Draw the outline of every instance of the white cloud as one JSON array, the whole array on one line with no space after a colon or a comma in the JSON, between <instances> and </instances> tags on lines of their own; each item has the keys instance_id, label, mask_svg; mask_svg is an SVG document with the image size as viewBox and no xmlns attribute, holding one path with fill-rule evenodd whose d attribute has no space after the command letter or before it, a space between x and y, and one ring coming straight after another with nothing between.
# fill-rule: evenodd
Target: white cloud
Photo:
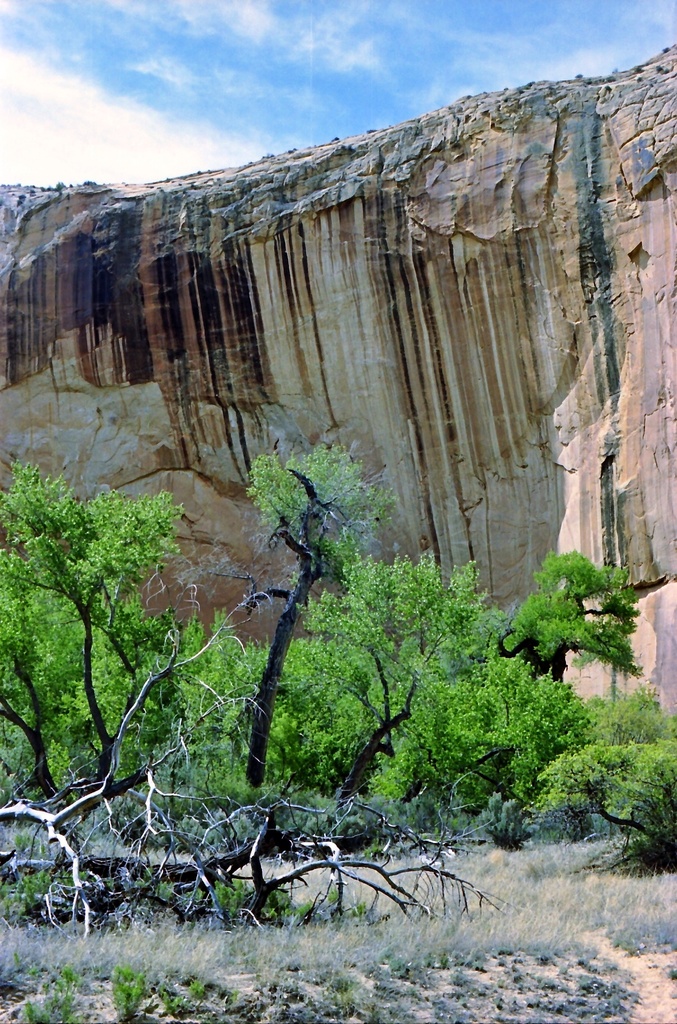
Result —
<instances>
[{"instance_id":1,"label":"white cloud","mask_svg":"<svg viewBox=\"0 0 677 1024\"><path fill-rule=\"evenodd\" d=\"M108 5L129 15L157 25L169 19L182 20L190 32L197 37L233 34L259 47L265 46L272 52L283 53L287 60L306 61L310 59L334 71L376 70L381 64L376 52L370 3L363 0L342 0L321 5L315 0L294 0L290 3L281 0L167 0L161 5L148 0L104 0Z\"/></svg>"},{"instance_id":2,"label":"white cloud","mask_svg":"<svg viewBox=\"0 0 677 1024\"><path fill-rule=\"evenodd\" d=\"M367 16L369 8L363 3L345 3L339 8L328 12L321 16L316 16L311 5L305 16L297 15L287 29L289 43L299 56L310 56L320 64L338 72L351 72L360 69L374 71L380 67L381 61L377 53L376 41L371 27L373 23Z\"/></svg>"},{"instance_id":3,"label":"white cloud","mask_svg":"<svg viewBox=\"0 0 677 1024\"><path fill-rule=\"evenodd\" d=\"M190 87L195 81L195 76L183 65L167 57L152 57L146 60L130 65L130 69L139 73L154 77L178 89L184 90Z\"/></svg>"},{"instance_id":4,"label":"white cloud","mask_svg":"<svg viewBox=\"0 0 677 1024\"><path fill-rule=\"evenodd\" d=\"M197 35L208 35L226 30L259 44L276 33L279 27L278 21L272 12L269 0L164 0L163 4L154 0L100 0L109 6L131 17L157 24L173 22L181 18L190 31Z\"/></svg>"},{"instance_id":5,"label":"white cloud","mask_svg":"<svg viewBox=\"0 0 677 1024\"><path fill-rule=\"evenodd\" d=\"M193 0L173 0L173 5L190 25L198 31L213 30L218 26L225 26L237 34L259 44L272 35L278 28L277 20L273 15L268 0L203 0L197 3Z\"/></svg>"},{"instance_id":6,"label":"white cloud","mask_svg":"<svg viewBox=\"0 0 677 1024\"><path fill-rule=\"evenodd\" d=\"M0 157L0 182L49 185L61 180L74 183L89 179L101 182L145 182L202 170L236 166L258 157L271 146L268 140L218 133L208 126L170 120L138 103L111 98L100 87L80 77L55 71L29 55L17 53L0 47L0 135L3 141Z\"/></svg>"}]
</instances>

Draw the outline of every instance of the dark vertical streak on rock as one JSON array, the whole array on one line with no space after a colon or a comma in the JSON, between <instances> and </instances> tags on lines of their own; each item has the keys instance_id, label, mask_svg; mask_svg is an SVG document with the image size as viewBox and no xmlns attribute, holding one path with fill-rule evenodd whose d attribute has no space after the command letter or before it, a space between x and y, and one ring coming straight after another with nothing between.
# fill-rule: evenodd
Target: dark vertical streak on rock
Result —
<instances>
[{"instance_id":1,"label":"dark vertical streak on rock","mask_svg":"<svg viewBox=\"0 0 677 1024\"><path fill-rule=\"evenodd\" d=\"M378 190L374 200L376 206L374 227L379 246L379 254L383 264L387 289L388 307L394 330L402 377L405 387L408 417L413 427L424 492L422 496L431 542L435 553L439 558L439 542L433 516L429 487L429 476L422 430L416 407L406 349L406 343L399 308L397 291L393 266L393 259L388 242L383 190Z\"/></svg>"},{"instance_id":2,"label":"dark vertical streak on rock","mask_svg":"<svg viewBox=\"0 0 677 1024\"><path fill-rule=\"evenodd\" d=\"M298 233L301 240L302 253L301 253L303 273L307 299L311 313L311 319L323 391L330 417L330 424L333 429L338 426L334 413L327 383L324 359L317 321L316 309L311 286L305 234L302 221L298 220Z\"/></svg>"},{"instance_id":3,"label":"dark vertical streak on rock","mask_svg":"<svg viewBox=\"0 0 677 1024\"><path fill-rule=\"evenodd\" d=\"M618 565L618 554L616 540L616 515L614 497L614 455L609 455L603 460L600 473L601 514L604 561L606 565Z\"/></svg>"},{"instance_id":4,"label":"dark vertical streak on rock","mask_svg":"<svg viewBox=\"0 0 677 1024\"><path fill-rule=\"evenodd\" d=\"M237 405L232 405L236 420L238 432L238 436L247 473L249 473L251 469L251 459L248 450L244 423L242 415Z\"/></svg>"},{"instance_id":5,"label":"dark vertical streak on rock","mask_svg":"<svg viewBox=\"0 0 677 1024\"><path fill-rule=\"evenodd\" d=\"M526 265L523 249L521 231L515 231L513 236L514 242L515 262L518 272L520 291L520 300L518 301L512 286L512 265L511 254L506 246L505 256L507 276L511 287L511 295L516 316L518 309L529 310L532 300L531 290L528 283ZM539 369L539 360L529 318L524 316L525 328L531 353L530 370L533 373L537 396L541 394L542 384ZM526 388L526 393L530 396L530 389ZM518 322L517 326L518 332L520 326Z\"/></svg>"},{"instance_id":6,"label":"dark vertical streak on rock","mask_svg":"<svg viewBox=\"0 0 677 1024\"><path fill-rule=\"evenodd\" d=\"M10 384L16 383L24 377L42 369L48 364L56 334L55 320L46 309L46 287L45 280L48 269L47 257L41 253L36 258L27 278L18 270L12 270L8 280L4 318L6 325L6 338L5 373Z\"/></svg>"},{"instance_id":7,"label":"dark vertical streak on rock","mask_svg":"<svg viewBox=\"0 0 677 1024\"><path fill-rule=\"evenodd\" d=\"M175 384L175 392L182 415L183 424L193 443L196 457L199 461L199 450L195 435L192 408L190 381L190 368L180 308L179 279L177 255L173 250L156 258L155 264L161 321L165 338L166 352L169 369ZM181 445L186 465L191 464L185 438L181 434Z\"/></svg>"},{"instance_id":8,"label":"dark vertical streak on rock","mask_svg":"<svg viewBox=\"0 0 677 1024\"><path fill-rule=\"evenodd\" d=\"M400 276L402 284L409 323L412 342L423 407L427 422L430 423L430 411L427 394L419 334L411 296L411 291L405 259L400 255L398 259ZM422 465L425 469L425 498L426 512L430 528L433 551L438 562L441 556L439 541L434 521L434 516L429 487L429 478L426 458Z\"/></svg>"},{"instance_id":9,"label":"dark vertical streak on rock","mask_svg":"<svg viewBox=\"0 0 677 1024\"><path fill-rule=\"evenodd\" d=\"M448 445L447 460L451 470L457 503L464 522L469 559L474 560L474 551L470 528L470 521L463 507L462 485L458 465L458 448L454 425L454 420L450 397L450 391L444 367L442 355L442 341L440 331L434 315L427 263L421 250L416 249L413 256L414 268L421 300L425 324L431 343L433 354L435 378L442 405L444 416L444 427Z\"/></svg>"},{"instance_id":10,"label":"dark vertical streak on rock","mask_svg":"<svg viewBox=\"0 0 677 1024\"><path fill-rule=\"evenodd\" d=\"M152 381L154 374L153 360L145 315L143 289L138 274L142 228L141 224L143 212L140 203L133 206L111 211L95 229L93 250L94 268L93 275L94 283L92 310L95 344L103 344L106 320L111 325L116 373L133 385Z\"/></svg>"},{"instance_id":11,"label":"dark vertical streak on rock","mask_svg":"<svg viewBox=\"0 0 677 1024\"><path fill-rule=\"evenodd\" d=\"M233 374L238 373L231 381L231 395L237 394L240 404L255 404L255 395L267 402L270 373L265 352L261 345L263 338L262 322L257 295L252 290L250 267L246 252L241 251L248 246L228 240L223 246L224 262L219 268L225 316L223 336L223 344L228 353L228 360Z\"/></svg>"},{"instance_id":12,"label":"dark vertical streak on rock","mask_svg":"<svg viewBox=\"0 0 677 1024\"><path fill-rule=\"evenodd\" d=\"M181 319L178 283L177 259L174 250L158 257L155 262L158 291L158 299L163 330L167 340L167 357L170 363L185 358L186 353L183 327Z\"/></svg>"},{"instance_id":13,"label":"dark vertical streak on rock","mask_svg":"<svg viewBox=\"0 0 677 1024\"><path fill-rule=\"evenodd\" d=\"M617 406L620 387L620 373L617 345L618 327L612 304L612 277L613 263L611 251L606 242L600 197L602 176L601 165L601 122L593 101L588 106L579 122L575 136L576 152L575 166L579 236L580 240L579 259L581 281L589 317L594 349L593 353L598 400L602 406L607 395L611 397L613 409ZM599 350L600 326L602 346Z\"/></svg>"},{"instance_id":14,"label":"dark vertical streak on rock","mask_svg":"<svg viewBox=\"0 0 677 1024\"><path fill-rule=\"evenodd\" d=\"M258 289L249 240L245 237L240 244L240 251L243 252L242 263L248 286L249 301L248 306L251 325L251 337L256 356L255 365L259 383L265 398L269 399L269 393L274 386L268 358L262 314Z\"/></svg>"},{"instance_id":15,"label":"dark vertical streak on rock","mask_svg":"<svg viewBox=\"0 0 677 1024\"><path fill-rule=\"evenodd\" d=\"M307 394L312 394L312 386L299 334L298 313L284 233L280 231L274 238L274 247L276 267L279 280L283 281L289 310L295 351L299 373L301 379L302 393Z\"/></svg>"}]
</instances>

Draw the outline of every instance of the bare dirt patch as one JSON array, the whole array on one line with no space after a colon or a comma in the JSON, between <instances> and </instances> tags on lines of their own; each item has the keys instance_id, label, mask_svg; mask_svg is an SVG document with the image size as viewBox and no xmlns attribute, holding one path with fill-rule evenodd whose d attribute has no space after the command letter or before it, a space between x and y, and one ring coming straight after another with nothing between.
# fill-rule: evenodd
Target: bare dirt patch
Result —
<instances>
[{"instance_id":1,"label":"bare dirt patch","mask_svg":"<svg viewBox=\"0 0 677 1024\"><path fill-rule=\"evenodd\" d=\"M593 937L593 941L597 944L601 955L617 966L622 975L629 979L629 985L639 997L631 1018L631 1024L675 1024L677 1020L677 951L650 951L642 947L632 954L612 945L607 936L600 934Z\"/></svg>"}]
</instances>

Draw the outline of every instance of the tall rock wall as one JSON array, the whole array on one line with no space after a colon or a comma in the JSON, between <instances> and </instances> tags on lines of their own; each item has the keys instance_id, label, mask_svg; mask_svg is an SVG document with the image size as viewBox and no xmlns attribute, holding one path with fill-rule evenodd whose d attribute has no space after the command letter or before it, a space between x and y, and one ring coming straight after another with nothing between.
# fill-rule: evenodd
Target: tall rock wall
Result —
<instances>
[{"instance_id":1,"label":"tall rock wall","mask_svg":"<svg viewBox=\"0 0 677 1024\"><path fill-rule=\"evenodd\" d=\"M643 598L638 644L646 672L669 706L676 703L677 562L675 386L677 246L677 52L673 50L634 70L605 79L541 84L468 99L405 124L232 170L142 186L78 187L60 193L5 187L0 208L0 473L6 484L12 460L34 461L92 495L102 484L135 492L168 487L185 504L184 543L188 556L254 558L245 491L249 463L261 451L298 449L323 440L353 446L396 492L399 507L383 552L434 550L446 567L476 558L488 589L505 607L523 597L546 551L578 548L593 559L627 563Z\"/></svg>"}]
</instances>

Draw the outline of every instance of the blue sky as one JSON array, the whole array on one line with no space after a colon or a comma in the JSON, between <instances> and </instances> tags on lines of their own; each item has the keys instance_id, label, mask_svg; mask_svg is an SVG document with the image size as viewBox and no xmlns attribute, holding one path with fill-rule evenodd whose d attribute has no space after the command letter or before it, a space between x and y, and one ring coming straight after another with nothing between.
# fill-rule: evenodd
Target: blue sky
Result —
<instances>
[{"instance_id":1,"label":"blue sky","mask_svg":"<svg viewBox=\"0 0 677 1024\"><path fill-rule=\"evenodd\" d=\"M453 102L462 95L518 86L528 81L605 74L631 67L676 42L676 0L339 0L0 0L0 182L45 185L59 181L140 182L241 164L267 154L311 145L393 124Z\"/></svg>"}]
</instances>

